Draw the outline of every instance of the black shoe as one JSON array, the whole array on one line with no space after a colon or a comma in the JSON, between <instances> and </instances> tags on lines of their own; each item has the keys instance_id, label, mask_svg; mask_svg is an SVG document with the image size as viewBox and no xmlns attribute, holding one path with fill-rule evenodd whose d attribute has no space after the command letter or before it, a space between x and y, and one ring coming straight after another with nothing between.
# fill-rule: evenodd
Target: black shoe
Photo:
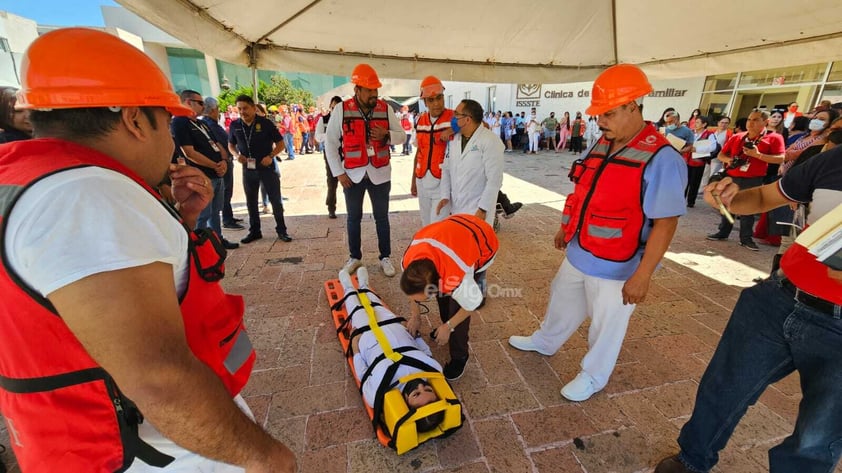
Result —
<instances>
[{"instance_id":1,"label":"black shoe","mask_svg":"<svg viewBox=\"0 0 842 473\"><path fill-rule=\"evenodd\" d=\"M516 212L521 208L522 208L523 204L519 202L516 202L511 204L510 208L505 212L504 217L505 219L509 219L513 217Z\"/></svg>"},{"instance_id":2,"label":"black shoe","mask_svg":"<svg viewBox=\"0 0 842 473\"><path fill-rule=\"evenodd\" d=\"M228 222L230 223L225 223L223 224L223 228L229 229L240 230L245 228L242 224L235 222Z\"/></svg>"},{"instance_id":3,"label":"black shoe","mask_svg":"<svg viewBox=\"0 0 842 473\"><path fill-rule=\"evenodd\" d=\"M237 223L241 223L245 220L242 218L235 218L237 217L233 218L233 222Z\"/></svg>"},{"instance_id":4,"label":"black shoe","mask_svg":"<svg viewBox=\"0 0 842 473\"><path fill-rule=\"evenodd\" d=\"M716 233L710 234L706 236L706 239L712 241L724 241L728 239L728 235L724 235L720 233Z\"/></svg>"},{"instance_id":5,"label":"black shoe","mask_svg":"<svg viewBox=\"0 0 842 473\"><path fill-rule=\"evenodd\" d=\"M687 205L688 208L694 208L695 206L695 202L691 203L688 202Z\"/></svg>"},{"instance_id":6,"label":"black shoe","mask_svg":"<svg viewBox=\"0 0 842 473\"><path fill-rule=\"evenodd\" d=\"M663 459L659 462L654 471L654 473L694 473L689 469L679 460L678 455L677 455Z\"/></svg>"},{"instance_id":7,"label":"black shoe","mask_svg":"<svg viewBox=\"0 0 842 473\"><path fill-rule=\"evenodd\" d=\"M262 234L248 234L247 236L240 240L241 243L246 244L253 242L262 238Z\"/></svg>"},{"instance_id":8,"label":"black shoe","mask_svg":"<svg viewBox=\"0 0 842 473\"><path fill-rule=\"evenodd\" d=\"M222 242L223 246L226 250L230 250L239 248L240 245L237 243L228 241L227 239L222 239Z\"/></svg>"},{"instance_id":9,"label":"black shoe","mask_svg":"<svg viewBox=\"0 0 842 473\"><path fill-rule=\"evenodd\" d=\"M742 241L740 242L740 246L744 247L752 251L759 251L759 247L758 246L754 241L749 239L749 240Z\"/></svg>"},{"instance_id":10,"label":"black shoe","mask_svg":"<svg viewBox=\"0 0 842 473\"><path fill-rule=\"evenodd\" d=\"M292 238L286 233L278 233L278 239L284 242L291 242L292 240Z\"/></svg>"},{"instance_id":11,"label":"black shoe","mask_svg":"<svg viewBox=\"0 0 842 473\"><path fill-rule=\"evenodd\" d=\"M328 216L331 219L336 219L337 217L335 210L330 210Z\"/></svg>"},{"instance_id":12,"label":"black shoe","mask_svg":"<svg viewBox=\"0 0 842 473\"><path fill-rule=\"evenodd\" d=\"M443 370L443 374L448 381L454 381L460 378L464 373L465 367L468 360L464 359L465 360L452 360L446 364Z\"/></svg>"}]
</instances>

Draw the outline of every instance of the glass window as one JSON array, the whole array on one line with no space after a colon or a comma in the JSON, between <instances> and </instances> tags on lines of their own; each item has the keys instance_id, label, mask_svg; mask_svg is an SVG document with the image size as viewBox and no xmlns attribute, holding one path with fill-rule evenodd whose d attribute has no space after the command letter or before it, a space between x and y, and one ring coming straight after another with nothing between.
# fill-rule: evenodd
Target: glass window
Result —
<instances>
[{"instance_id":1,"label":"glass window","mask_svg":"<svg viewBox=\"0 0 842 473\"><path fill-rule=\"evenodd\" d=\"M203 95L209 95L211 90L208 75L207 67L204 56L201 52L192 49L172 48L167 48L167 51L173 84L176 91L187 89L191 89L197 91Z\"/></svg>"},{"instance_id":2,"label":"glass window","mask_svg":"<svg viewBox=\"0 0 842 473\"><path fill-rule=\"evenodd\" d=\"M842 83L836 83L834 84L827 84L824 89L820 98L820 100L829 100L833 103L842 102Z\"/></svg>"},{"instance_id":3,"label":"glass window","mask_svg":"<svg viewBox=\"0 0 842 473\"><path fill-rule=\"evenodd\" d=\"M464 96L465 99L471 99L471 91L465 91Z\"/></svg>"},{"instance_id":4,"label":"glass window","mask_svg":"<svg viewBox=\"0 0 842 473\"><path fill-rule=\"evenodd\" d=\"M736 72L731 74L723 74L707 77L703 91L707 92L725 90L730 90L734 89L736 85L737 76Z\"/></svg>"},{"instance_id":5,"label":"glass window","mask_svg":"<svg viewBox=\"0 0 842 473\"><path fill-rule=\"evenodd\" d=\"M778 86L814 82L818 82L822 80L827 66L826 62L818 64L813 64L783 68L752 71L742 73L739 85L740 88Z\"/></svg>"},{"instance_id":6,"label":"glass window","mask_svg":"<svg viewBox=\"0 0 842 473\"><path fill-rule=\"evenodd\" d=\"M709 124L715 125L719 118L727 114L728 106L732 94L730 93L702 93L701 102L699 108L702 114L706 115L709 119Z\"/></svg>"},{"instance_id":7,"label":"glass window","mask_svg":"<svg viewBox=\"0 0 842 473\"><path fill-rule=\"evenodd\" d=\"M842 61L837 61L832 64L830 73L827 79L827 82L831 82L842 81Z\"/></svg>"},{"instance_id":8,"label":"glass window","mask_svg":"<svg viewBox=\"0 0 842 473\"><path fill-rule=\"evenodd\" d=\"M491 86L487 88L486 108L484 109L487 111L494 111L496 108L496 86Z\"/></svg>"}]
</instances>

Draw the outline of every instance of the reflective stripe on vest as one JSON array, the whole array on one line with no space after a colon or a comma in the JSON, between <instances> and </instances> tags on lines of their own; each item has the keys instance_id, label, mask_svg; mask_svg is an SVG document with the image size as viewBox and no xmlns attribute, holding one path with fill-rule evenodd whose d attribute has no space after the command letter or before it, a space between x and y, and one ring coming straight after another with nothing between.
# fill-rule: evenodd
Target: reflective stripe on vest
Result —
<instances>
[{"instance_id":1,"label":"reflective stripe on vest","mask_svg":"<svg viewBox=\"0 0 842 473\"><path fill-rule=\"evenodd\" d=\"M413 246L425 243L438 249L444 254L448 256L452 261L456 263L459 268L465 273L472 272L473 268L465 263L455 252L454 250L437 240L426 238L423 239L413 240L409 246Z\"/></svg>"},{"instance_id":2,"label":"reflective stripe on vest","mask_svg":"<svg viewBox=\"0 0 842 473\"><path fill-rule=\"evenodd\" d=\"M224 361L224 365L228 372L233 375L243 367L249 359L253 351L253 347L247 332L243 330L239 332L231 350Z\"/></svg>"}]
</instances>

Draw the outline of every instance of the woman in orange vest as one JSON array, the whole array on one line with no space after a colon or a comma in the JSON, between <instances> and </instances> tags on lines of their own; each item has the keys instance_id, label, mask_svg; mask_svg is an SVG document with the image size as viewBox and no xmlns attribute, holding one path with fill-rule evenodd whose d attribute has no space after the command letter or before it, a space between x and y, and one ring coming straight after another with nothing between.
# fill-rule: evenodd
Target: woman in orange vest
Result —
<instances>
[{"instance_id":1,"label":"woman in orange vest","mask_svg":"<svg viewBox=\"0 0 842 473\"><path fill-rule=\"evenodd\" d=\"M420 322L418 304L436 295L442 322L431 335L440 345L449 344L451 360L445 364L443 372L446 378L452 381L461 377L468 359L468 335L471 312L482 306L485 300L485 271L492 264L500 244L491 226L484 220L470 214L456 214L424 227L416 233L403 258L403 272L400 283L401 289L410 298L411 316L407 326L410 333L416 333Z\"/></svg>"}]
</instances>

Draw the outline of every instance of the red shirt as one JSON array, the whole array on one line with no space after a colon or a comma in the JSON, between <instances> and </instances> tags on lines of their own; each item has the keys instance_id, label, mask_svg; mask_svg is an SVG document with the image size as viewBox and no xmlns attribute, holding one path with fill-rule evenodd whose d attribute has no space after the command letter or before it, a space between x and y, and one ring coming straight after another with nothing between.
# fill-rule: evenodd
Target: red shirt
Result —
<instances>
[{"instance_id":1,"label":"red shirt","mask_svg":"<svg viewBox=\"0 0 842 473\"><path fill-rule=\"evenodd\" d=\"M722 153L731 158L735 158L748 159L748 163L736 169L730 169L726 172L728 176L745 178L754 177L762 177L766 175L768 163L759 159L748 157L743 155L744 144L748 141L747 132L743 132L734 135L728 139L722 149ZM758 152L762 154L773 155L782 155L785 151L785 143L782 135L772 132L765 132L755 143Z\"/></svg>"}]
</instances>

